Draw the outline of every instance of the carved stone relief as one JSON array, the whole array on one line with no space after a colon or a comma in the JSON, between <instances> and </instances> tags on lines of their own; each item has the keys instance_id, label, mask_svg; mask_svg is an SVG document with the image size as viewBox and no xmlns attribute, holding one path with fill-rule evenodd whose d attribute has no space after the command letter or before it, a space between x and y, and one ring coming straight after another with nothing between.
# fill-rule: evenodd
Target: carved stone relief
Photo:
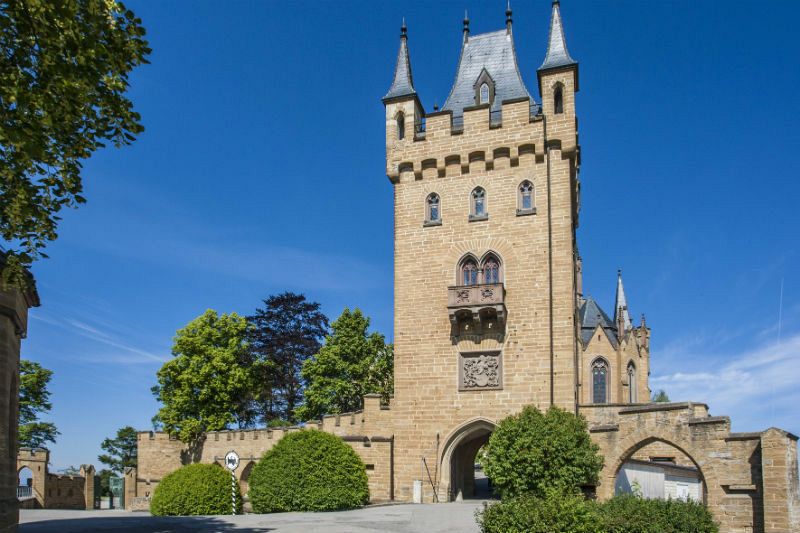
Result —
<instances>
[{"instance_id":1,"label":"carved stone relief","mask_svg":"<svg viewBox=\"0 0 800 533\"><path fill-rule=\"evenodd\" d=\"M498 351L492 351L488 352L468 352L459 354L459 390L490 390L502 388L502 354Z\"/></svg>"}]
</instances>

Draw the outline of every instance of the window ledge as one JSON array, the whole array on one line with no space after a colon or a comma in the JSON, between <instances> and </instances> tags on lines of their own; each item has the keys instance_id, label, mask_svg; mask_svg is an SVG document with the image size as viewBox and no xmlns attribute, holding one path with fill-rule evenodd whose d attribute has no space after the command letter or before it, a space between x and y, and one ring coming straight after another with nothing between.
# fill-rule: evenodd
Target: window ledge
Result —
<instances>
[{"instance_id":1,"label":"window ledge","mask_svg":"<svg viewBox=\"0 0 800 533\"><path fill-rule=\"evenodd\" d=\"M526 209L517 209L516 214L518 216L522 216L533 215L537 212L535 206L534 208Z\"/></svg>"},{"instance_id":2,"label":"window ledge","mask_svg":"<svg viewBox=\"0 0 800 533\"><path fill-rule=\"evenodd\" d=\"M424 227L428 227L441 226L442 224L442 220L440 219L438 220L428 220L424 221L423 226Z\"/></svg>"},{"instance_id":3,"label":"window ledge","mask_svg":"<svg viewBox=\"0 0 800 533\"><path fill-rule=\"evenodd\" d=\"M481 215L476 215L470 214L469 217L469 222L473 222L482 221L488 220L489 217L487 212L487 214Z\"/></svg>"}]
</instances>

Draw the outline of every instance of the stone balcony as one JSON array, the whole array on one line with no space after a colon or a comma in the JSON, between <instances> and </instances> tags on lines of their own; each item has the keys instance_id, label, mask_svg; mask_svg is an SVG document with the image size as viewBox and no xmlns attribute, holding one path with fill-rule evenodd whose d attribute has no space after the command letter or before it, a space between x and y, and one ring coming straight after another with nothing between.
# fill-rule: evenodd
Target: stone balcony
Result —
<instances>
[{"instance_id":1,"label":"stone balcony","mask_svg":"<svg viewBox=\"0 0 800 533\"><path fill-rule=\"evenodd\" d=\"M505 291L503 283L493 283L491 284L481 284L466 286L453 286L448 288L448 305L449 317L452 325L457 328L460 322L468 320L478 324L484 321L496 321L502 328L505 324L506 313L505 298Z\"/></svg>"}]
</instances>

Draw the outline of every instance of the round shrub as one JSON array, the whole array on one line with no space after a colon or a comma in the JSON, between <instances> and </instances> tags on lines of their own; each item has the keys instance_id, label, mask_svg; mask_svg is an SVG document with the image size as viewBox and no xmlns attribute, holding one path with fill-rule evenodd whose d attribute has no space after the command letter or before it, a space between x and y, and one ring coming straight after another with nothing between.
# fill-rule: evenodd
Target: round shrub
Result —
<instances>
[{"instance_id":1,"label":"round shrub","mask_svg":"<svg viewBox=\"0 0 800 533\"><path fill-rule=\"evenodd\" d=\"M483 533L607 533L603 524L603 519L596 504L577 494L564 494L559 490L546 491L544 498L523 496L506 500L490 505L482 512L477 512L477 519Z\"/></svg>"},{"instance_id":2,"label":"round shrub","mask_svg":"<svg viewBox=\"0 0 800 533\"><path fill-rule=\"evenodd\" d=\"M554 407L543 413L533 406L527 406L519 414L508 417L501 422L489 439L484 464L485 472L502 498L511 498L524 495L544 497L546 490L551 488L570 493L578 492L581 486L596 484L604 460L598 453L599 447L591 441L585 420L575 414Z\"/></svg>"},{"instance_id":3,"label":"round shrub","mask_svg":"<svg viewBox=\"0 0 800 533\"><path fill-rule=\"evenodd\" d=\"M601 504L601 510L605 518L606 528L609 533L718 533L719 529L708 509L703 505L692 501L672 500L652 500L639 498L631 495L621 495Z\"/></svg>"},{"instance_id":4,"label":"round shrub","mask_svg":"<svg viewBox=\"0 0 800 533\"><path fill-rule=\"evenodd\" d=\"M266 453L253 469L250 478L249 497L255 513L293 511L324 511L349 509L365 505L370 497L365 465L353 449L338 437L318 430L303 430L287 434L270 450Z\"/></svg>"},{"instance_id":5,"label":"round shrub","mask_svg":"<svg viewBox=\"0 0 800 533\"><path fill-rule=\"evenodd\" d=\"M165 476L156 488L151 501L150 509L151 515L162 516L203 515L231 514L232 510L231 477L230 473L217 464L192 464L183 467ZM237 513L240 512L242 499L237 486Z\"/></svg>"}]
</instances>

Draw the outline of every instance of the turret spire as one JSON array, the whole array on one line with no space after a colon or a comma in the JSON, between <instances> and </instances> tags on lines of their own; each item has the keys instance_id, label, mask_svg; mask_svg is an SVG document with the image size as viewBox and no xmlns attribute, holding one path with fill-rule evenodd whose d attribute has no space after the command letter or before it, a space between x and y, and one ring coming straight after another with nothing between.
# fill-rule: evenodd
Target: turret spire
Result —
<instances>
[{"instance_id":1,"label":"turret spire","mask_svg":"<svg viewBox=\"0 0 800 533\"><path fill-rule=\"evenodd\" d=\"M416 95L414 87L407 42L407 29L404 17L403 18L400 37L400 45L392 84L389 90L383 99L385 100L398 97Z\"/></svg>"},{"instance_id":2,"label":"turret spire","mask_svg":"<svg viewBox=\"0 0 800 533\"><path fill-rule=\"evenodd\" d=\"M618 270L618 278L615 303L615 323L621 323L626 331L632 327L632 321L631 321L623 285L621 270Z\"/></svg>"},{"instance_id":3,"label":"turret spire","mask_svg":"<svg viewBox=\"0 0 800 533\"><path fill-rule=\"evenodd\" d=\"M469 19L467 10L465 8L465 13L463 21L463 39L465 43L468 39L469 33L469 27L470 21Z\"/></svg>"},{"instance_id":4,"label":"turret spire","mask_svg":"<svg viewBox=\"0 0 800 533\"><path fill-rule=\"evenodd\" d=\"M567 48L560 12L560 4L559 0L553 0L551 20L547 51L545 59L539 70L554 68L577 64L577 63L570 55Z\"/></svg>"},{"instance_id":5,"label":"turret spire","mask_svg":"<svg viewBox=\"0 0 800 533\"><path fill-rule=\"evenodd\" d=\"M506 18L506 23L507 33L511 34L512 28L512 12L510 4L510 0L507 0L507 8L505 12Z\"/></svg>"}]
</instances>

